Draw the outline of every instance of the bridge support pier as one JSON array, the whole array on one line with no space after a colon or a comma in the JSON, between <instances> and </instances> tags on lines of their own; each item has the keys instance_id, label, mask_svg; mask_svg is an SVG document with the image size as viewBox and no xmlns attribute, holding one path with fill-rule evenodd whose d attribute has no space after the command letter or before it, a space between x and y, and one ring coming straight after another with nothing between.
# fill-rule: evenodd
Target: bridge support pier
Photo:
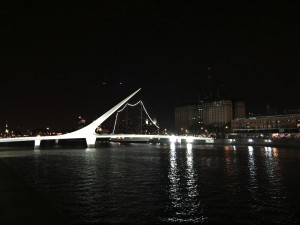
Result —
<instances>
[{"instance_id":1,"label":"bridge support pier","mask_svg":"<svg viewBox=\"0 0 300 225\"><path fill-rule=\"evenodd\" d=\"M86 141L88 149L89 148L94 148L95 147L96 137L94 136L88 136L90 137L86 137Z\"/></svg>"},{"instance_id":2,"label":"bridge support pier","mask_svg":"<svg viewBox=\"0 0 300 225\"><path fill-rule=\"evenodd\" d=\"M35 140L34 143L34 148L39 148L40 146L41 140Z\"/></svg>"}]
</instances>

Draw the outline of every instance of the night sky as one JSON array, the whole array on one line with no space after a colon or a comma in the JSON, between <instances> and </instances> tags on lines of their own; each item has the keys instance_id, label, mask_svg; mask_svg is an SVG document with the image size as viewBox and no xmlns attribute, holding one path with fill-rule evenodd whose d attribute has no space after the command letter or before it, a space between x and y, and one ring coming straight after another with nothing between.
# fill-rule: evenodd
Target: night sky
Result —
<instances>
[{"instance_id":1,"label":"night sky","mask_svg":"<svg viewBox=\"0 0 300 225\"><path fill-rule=\"evenodd\" d=\"M97 5L87 2L65 4L43 3L30 4L25 2L0 7L1 38L0 47L1 64L0 68L1 88L0 133L4 129L6 120L11 128L29 129L48 126L54 129L72 126L80 114L90 121L94 120L138 88L142 88L140 95L145 100L162 127L172 128L174 124L174 110L176 106L194 102L208 89L208 67L212 67L212 79L215 87L227 96L245 101L247 112L264 113L267 105L278 110L299 109L299 76L300 32L299 1L226 1L222 3L215 1L175 1L101 1Z\"/></svg>"}]
</instances>

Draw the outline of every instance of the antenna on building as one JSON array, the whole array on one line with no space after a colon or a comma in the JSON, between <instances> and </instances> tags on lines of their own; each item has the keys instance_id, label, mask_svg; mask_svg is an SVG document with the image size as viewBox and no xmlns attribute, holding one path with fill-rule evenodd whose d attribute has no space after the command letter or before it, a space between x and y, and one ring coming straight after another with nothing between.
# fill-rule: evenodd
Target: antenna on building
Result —
<instances>
[{"instance_id":1,"label":"antenna on building","mask_svg":"<svg viewBox=\"0 0 300 225\"><path fill-rule=\"evenodd\" d=\"M209 65L208 68L208 90L209 88L208 93L208 98L212 99L213 98L212 83L213 73L212 69L212 65Z\"/></svg>"},{"instance_id":2,"label":"antenna on building","mask_svg":"<svg viewBox=\"0 0 300 225\"><path fill-rule=\"evenodd\" d=\"M213 73L212 70L212 65L209 65L208 68L208 80L211 80L212 78Z\"/></svg>"}]
</instances>

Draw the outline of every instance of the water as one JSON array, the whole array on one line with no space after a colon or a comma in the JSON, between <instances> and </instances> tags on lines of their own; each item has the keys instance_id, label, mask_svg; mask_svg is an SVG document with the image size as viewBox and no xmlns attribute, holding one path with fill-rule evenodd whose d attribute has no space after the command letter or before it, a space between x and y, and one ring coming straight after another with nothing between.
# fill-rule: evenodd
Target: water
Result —
<instances>
[{"instance_id":1,"label":"water","mask_svg":"<svg viewBox=\"0 0 300 225\"><path fill-rule=\"evenodd\" d=\"M18 173L43 196L54 202L70 219L75 225L108 224L207 224L217 225L250 224L300 224L300 149L292 148L250 147L190 145L185 146L140 144L119 145L115 142L95 149L56 149L0 151L0 157Z\"/></svg>"}]
</instances>

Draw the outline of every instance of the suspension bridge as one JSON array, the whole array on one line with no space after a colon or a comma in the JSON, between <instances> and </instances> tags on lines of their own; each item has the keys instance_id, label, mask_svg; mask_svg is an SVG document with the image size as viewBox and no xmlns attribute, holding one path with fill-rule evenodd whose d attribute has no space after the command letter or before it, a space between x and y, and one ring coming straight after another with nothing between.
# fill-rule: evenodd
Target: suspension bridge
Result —
<instances>
[{"instance_id":1,"label":"suspension bridge","mask_svg":"<svg viewBox=\"0 0 300 225\"><path fill-rule=\"evenodd\" d=\"M139 101L134 104L127 103L131 98L138 93L142 89L138 89L91 123L84 127L75 131L61 135L45 136L18 137L10 138L0 138L0 143L24 142L33 141L35 148L39 148L42 141L54 140L57 144L61 140L66 140L85 139L88 148L94 148L97 139L108 139L112 141L126 141L133 142L137 141L156 142L162 142L179 143L183 142L190 143L194 141L201 141L205 143L209 143L214 142L212 138L188 136L164 135L159 134L159 127L155 119L152 119L146 109L142 101ZM115 112L116 114L112 130L110 134L101 132L105 123ZM139 106L140 110L139 116L135 118L141 122L137 123L128 118L128 110L137 106ZM124 129L120 128L122 123Z\"/></svg>"}]
</instances>

